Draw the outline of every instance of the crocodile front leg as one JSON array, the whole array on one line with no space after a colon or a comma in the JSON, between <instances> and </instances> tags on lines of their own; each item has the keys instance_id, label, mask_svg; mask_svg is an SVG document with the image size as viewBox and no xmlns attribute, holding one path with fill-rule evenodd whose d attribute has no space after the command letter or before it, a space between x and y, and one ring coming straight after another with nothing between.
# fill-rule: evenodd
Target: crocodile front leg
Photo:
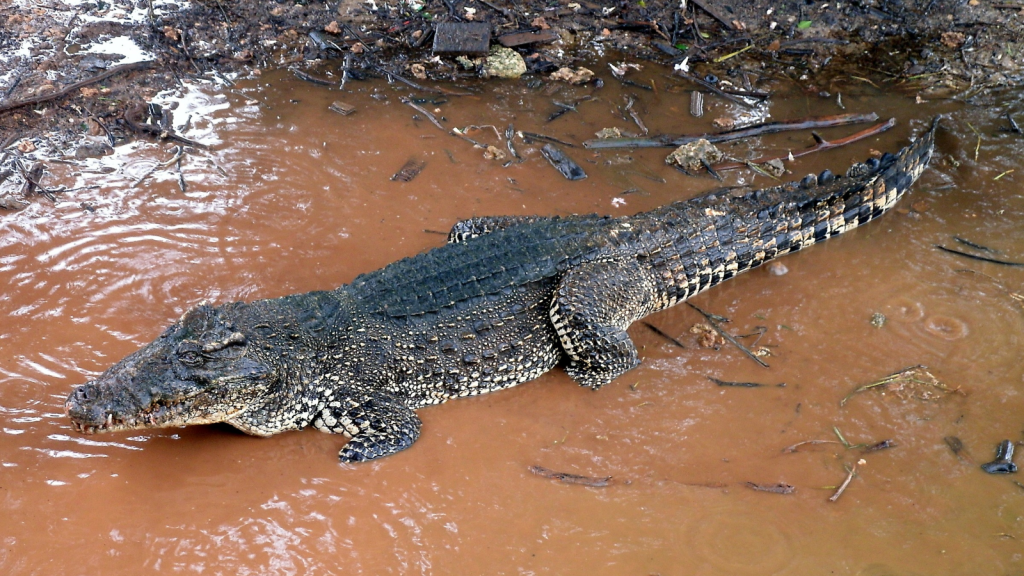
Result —
<instances>
[{"instance_id":1,"label":"crocodile front leg","mask_svg":"<svg viewBox=\"0 0 1024 576\"><path fill-rule=\"evenodd\" d=\"M331 390L313 421L313 425L322 432L344 434L352 439L339 451L339 458L343 463L370 460L396 453L412 445L420 434L421 422L415 412L399 400L388 394L378 391L363 391L344 386Z\"/></svg>"},{"instance_id":2,"label":"crocodile front leg","mask_svg":"<svg viewBox=\"0 0 1024 576\"><path fill-rule=\"evenodd\" d=\"M476 217L459 221L454 224L449 233L448 243L458 243L487 234L519 225L533 222L548 218L536 216L488 216L486 217Z\"/></svg>"},{"instance_id":3,"label":"crocodile front leg","mask_svg":"<svg viewBox=\"0 0 1024 576\"><path fill-rule=\"evenodd\" d=\"M635 321L655 311L656 287L652 273L632 257L618 260L586 262L572 269L563 276L554 294L550 314L551 321L558 334L562 347L570 359L565 370L577 383L597 389L640 364L637 350L625 330Z\"/></svg>"}]
</instances>

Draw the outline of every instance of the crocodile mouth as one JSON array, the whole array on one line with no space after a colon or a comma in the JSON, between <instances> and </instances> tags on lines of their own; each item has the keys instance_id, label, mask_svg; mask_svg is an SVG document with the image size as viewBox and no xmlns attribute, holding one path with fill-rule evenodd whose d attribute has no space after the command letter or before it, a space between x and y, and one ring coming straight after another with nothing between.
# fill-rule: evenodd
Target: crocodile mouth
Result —
<instances>
[{"instance_id":1,"label":"crocodile mouth","mask_svg":"<svg viewBox=\"0 0 1024 576\"><path fill-rule=\"evenodd\" d=\"M71 421L72 428L79 432L85 434L92 434L113 431L172 426L178 423L178 417L184 410L180 403L174 405L159 403L137 413L123 415L108 411L103 419L88 416L88 409L75 404L74 400L68 400L65 404L65 413Z\"/></svg>"}]
</instances>

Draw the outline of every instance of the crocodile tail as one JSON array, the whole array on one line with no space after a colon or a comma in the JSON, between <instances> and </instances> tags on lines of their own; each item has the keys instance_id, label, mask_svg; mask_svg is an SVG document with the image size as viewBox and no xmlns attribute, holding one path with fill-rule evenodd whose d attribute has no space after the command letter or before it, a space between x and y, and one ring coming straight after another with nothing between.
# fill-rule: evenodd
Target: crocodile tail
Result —
<instances>
[{"instance_id":1,"label":"crocodile tail","mask_svg":"<svg viewBox=\"0 0 1024 576\"><path fill-rule=\"evenodd\" d=\"M661 282L666 305L673 305L736 275L783 255L794 252L873 220L892 208L923 171L932 157L936 130L940 120L936 116L927 132L899 152L854 165L842 178L827 172L818 177L809 176L802 181L751 192L727 190L672 204L638 216L639 224L651 232L658 230L665 232L666 243L656 243L647 255Z\"/></svg>"}]
</instances>

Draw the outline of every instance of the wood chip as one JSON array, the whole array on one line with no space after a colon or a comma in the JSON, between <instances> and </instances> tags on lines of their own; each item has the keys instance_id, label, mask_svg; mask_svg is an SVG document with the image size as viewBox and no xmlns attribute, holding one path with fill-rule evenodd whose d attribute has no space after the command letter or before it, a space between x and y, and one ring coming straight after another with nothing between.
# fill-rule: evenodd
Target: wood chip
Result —
<instances>
[{"instance_id":1,"label":"wood chip","mask_svg":"<svg viewBox=\"0 0 1024 576\"><path fill-rule=\"evenodd\" d=\"M330 110L346 116L351 114L356 111L356 107L352 105L339 101L334 101L329 107Z\"/></svg>"}]
</instances>

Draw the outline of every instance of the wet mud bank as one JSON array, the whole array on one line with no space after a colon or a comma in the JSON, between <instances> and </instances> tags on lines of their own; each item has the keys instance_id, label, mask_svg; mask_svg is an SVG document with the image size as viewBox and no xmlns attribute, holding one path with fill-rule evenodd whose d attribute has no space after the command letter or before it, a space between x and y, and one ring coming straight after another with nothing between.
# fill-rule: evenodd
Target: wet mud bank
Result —
<instances>
[{"instance_id":1,"label":"wet mud bank","mask_svg":"<svg viewBox=\"0 0 1024 576\"><path fill-rule=\"evenodd\" d=\"M476 0L297 2L207 2L59 0L46 4L15 0L0 10L0 149L18 145L22 138L46 138L75 152L85 136L104 136L124 125L125 114L157 93L197 77L219 81L230 91L233 77L291 66L331 85L377 77L402 82L436 81L448 86L479 77L529 77L539 81L595 82L592 70L604 57L619 53L625 65L616 76L628 76L632 66L659 62L699 81L710 77L722 79L728 89L749 90L775 81L792 82L810 93L829 93L834 78L858 77L864 82L920 93L921 98L967 96L995 87L1018 85L1021 81L1023 9L1013 3L941 0L862 0L835 3L704 0L693 2L489 2Z\"/></svg>"}]
</instances>

